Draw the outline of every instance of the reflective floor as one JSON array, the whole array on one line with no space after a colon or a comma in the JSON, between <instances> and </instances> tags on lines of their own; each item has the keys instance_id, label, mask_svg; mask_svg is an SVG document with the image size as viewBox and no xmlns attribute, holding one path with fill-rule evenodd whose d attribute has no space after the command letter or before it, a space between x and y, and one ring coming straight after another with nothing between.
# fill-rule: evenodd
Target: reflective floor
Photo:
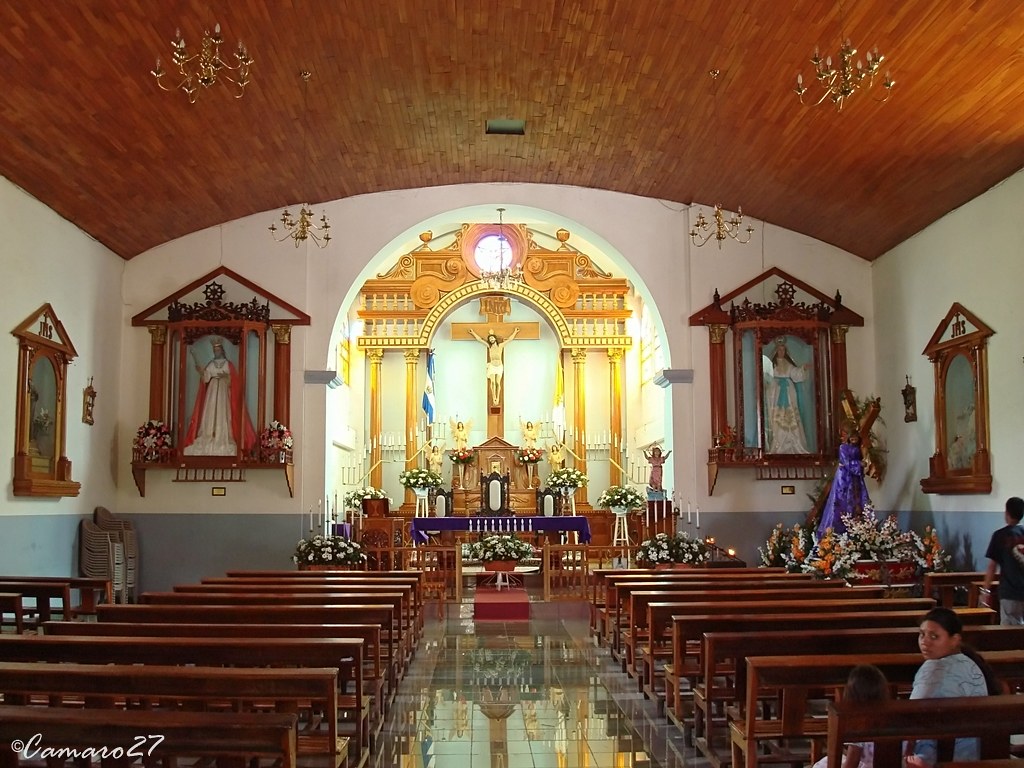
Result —
<instances>
[{"instance_id":1,"label":"reflective floor","mask_svg":"<svg viewBox=\"0 0 1024 768\"><path fill-rule=\"evenodd\" d=\"M694 758L694 748L685 746L680 730L657 713L654 704L635 692L635 686L611 661L607 651L596 647L589 635L588 605L579 603L531 603L532 619L528 622L474 622L471 590L464 605L450 607L448 618L438 618L436 610L428 616L425 636L408 674L400 686L395 709L384 728L380 746L371 761L375 767L402 766L413 768L601 768L707 766L706 760Z\"/></svg>"}]
</instances>

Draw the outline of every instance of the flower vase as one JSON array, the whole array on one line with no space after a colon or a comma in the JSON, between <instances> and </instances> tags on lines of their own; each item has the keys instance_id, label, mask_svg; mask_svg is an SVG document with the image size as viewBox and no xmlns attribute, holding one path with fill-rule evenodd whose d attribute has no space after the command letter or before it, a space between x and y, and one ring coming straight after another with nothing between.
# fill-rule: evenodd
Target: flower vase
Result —
<instances>
[{"instance_id":1,"label":"flower vase","mask_svg":"<svg viewBox=\"0 0 1024 768\"><path fill-rule=\"evenodd\" d=\"M485 571L492 572L514 572L517 564L517 560L494 560L483 562L483 567Z\"/></svg>"},{"instance_id":2,"label":"flower vase","mask_svg":"<svg viewBox=\"0 0 1024 768\"><path fill-rule=\"evenodd\" d=\"M465 463L459 463L458 465L459 483L459 487L464 490L466 487L465 477L466 465Z\"/></svg>"},{"instance_id":3,"label":"flower vase","mask_svg":"<svg viewBox=\"0 0 1024 768\"><path fill-rule=\"evenodd\" d=\"M527 487L533 489L533 474L534 464L531 462L527 462L526 467L528 482Z\"/></svg>"}]
</instances>

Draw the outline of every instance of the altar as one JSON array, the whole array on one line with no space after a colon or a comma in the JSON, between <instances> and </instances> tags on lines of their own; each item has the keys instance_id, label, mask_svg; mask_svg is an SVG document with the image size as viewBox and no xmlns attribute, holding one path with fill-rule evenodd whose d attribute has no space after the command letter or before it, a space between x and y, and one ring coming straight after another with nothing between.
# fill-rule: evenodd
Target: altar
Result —
<instances>
[{"instance_id":1,"label":"altar","mask_svg":"<svg viewBox=\"0 0 1024 768\"><path fill-rule=\"evenodd\" d=\"M411 522L411 536L414 543L428 543L430 534L448 531L467 531L484 535L497 535L504 534L526 536L538 532L569 532L578 534L579 542L584 544L591 542L591 533L588 519L584 516L533 516L499 517L473 516L475 517L438 517L414 518Z\"/></svg>"}]
</instances>

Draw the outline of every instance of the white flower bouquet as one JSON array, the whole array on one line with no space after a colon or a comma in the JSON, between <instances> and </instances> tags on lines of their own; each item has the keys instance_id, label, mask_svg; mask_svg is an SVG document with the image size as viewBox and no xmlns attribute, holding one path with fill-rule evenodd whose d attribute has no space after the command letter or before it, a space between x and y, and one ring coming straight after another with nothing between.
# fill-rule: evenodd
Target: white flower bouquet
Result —
<instances>
[{"instance_id":1,"label":"white flower bouquet","mask_svg":"<svg viewBox=\"0 0 1024 768\"><path fill-rule=\"evenodd\" d=\"M647 502L646 497L638 491L630 487L620 486L611 486L602 493L597 502L597 506L605 508L619 507L631 510L645 507Z\"/></svg>"},{"instance_id":2,"label":"white flower bouquet","mask_svg":"<svg viewBox=\"0 0 1024 768\"><path fill-rule=\"evenodd\" d=\"M402 472L399 476L399 481L404 487L412 489L428 489L441 487L443 483L443 479L441 475L428 469L414 468Z\"/></svg>"},{"instance_id":3,"label":"white flower bouquet","mask_svg":"<svg viewBox=\"0 0 1024 768\"><path fill-rule=\"evenodd\" d=\"M302 539L298 542L292 560L298 565L328 565L332 564L351 565L363 564L367 559L360 544L344 537L338 536L325 536L317 534L310 539Z\"/></svg>"},{"instance_id":4,"label":"white flower bouquet","mask_svg":"<svg viewBox=\"0 0 1024 768\"><path fill-rule=\"evenodd\" d=\"M353 510L361 508L362 499L390 499L384 490L373 487L364 487L352 491L346 494L343 501L345 509Z\"/></svg>"},{"instance_id":5,"label":"white flower bouquet","mask_svg":"<svg viewBox=\"0 0 1024 768\"><path fill-rule=\"evenodd\" d=\"M547 486L552 489L558 489L569 488L574 489L587 486L588 482L588 478L586 474L579 470L574 468L563 468L554 471L547 477Z\"/></svg>"},{"instance_id":6,"label":"white flower bouquet","mask_svg":"<svg viewBox=\"0 0 1024 768\"><path fill-rule=\"evenodd\" d=\"M475 558L485 562L506 560L521 561L532 558L534 554L533 546L528 542L511 535L491 535L472 545Z\"/></svg>"},{"instance_id":7,"label":"white flower bouquet","mask_svg":"<svg viewBox=\"0 0 1024 768\"><path fill-rule=\"evenodd\" d=\"M692 538L685 533L679 533L673 536L663 533L659 533L652 539L645 540L637 550L636 559L639 564L650 566L669 563L689 564L697 566L704 565L709 557L709 549L707 544L701 539Z\"/></svg>"}]
</instances>

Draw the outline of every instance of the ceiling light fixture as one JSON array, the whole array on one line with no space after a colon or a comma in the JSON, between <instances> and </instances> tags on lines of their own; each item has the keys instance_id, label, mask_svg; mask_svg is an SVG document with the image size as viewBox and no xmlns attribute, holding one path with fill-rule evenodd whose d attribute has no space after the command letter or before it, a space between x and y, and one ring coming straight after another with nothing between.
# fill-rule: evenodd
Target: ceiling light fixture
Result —
<instances>
[{"instance_id":1,"label":"ceiling light fixture","mask_svg":"<svg viewBox=\"0 0 1024 768\"><path fill-rule=\"evenodd\" d=\"M280 216L283 233L281 237L277 236L278 228L275 222L267 228L276 241L283 242L288 239L292 239L296 248L307 240L311 240L320 249L326 248L331 239L329 221L325 213L318 223L314 222L312 209L304 202L300 207L298 218L294 218L287 207ZM308 150L307 145L308 123L308 83L312 73L304 69L299 73L303 81L303 138L304 178L308 176Z\"/></svg>"},{"instance_id":2,"label":"ceiling light fixture","mask_svg":"<svg viewBox=\"0 0 1024 768\"><path fill-rule=\"evenodd\" d=\"M692 241L698 247L702 247L713 238L721 249L723 243L728 237L744 245L750 241L754 228L749 223L745 228L741 228L743 220L742 208L737 206L737 212L726 219L721 204L716 204L712 217L714 224L713 229L711 222L705 218L702 211L698 211L697 219L689 233ZM714 89L713 102L713 125L715 140L715 157L719 157L718 146L719 127L717 101L719 69L709 70Z\"/></svg>"},{"instance_id":3,"label":"ceiling light fixture","mask_svg":"<svg viewBox=\"0 0 1024 768\"><path fill-rule=\"evenodd\" d=\"M837 112L841 111L846 100L859 90L867 90L871 88L885 58L876 48L865 55L866 65L859 59L854 63L857 50L852 44L850 38L845 36L845 26L842 1L839 5L840 17L841 43L838 55L838 66L834 69L831 55L823 60L817 46L810 61L814 67L814 75L823 92L816 101L804 102L804 94L809 90L803 83L802 73L797 73L797 83L794 90L801 102L811 106L817 106L829 99L834 105ZM887 71L884 80L881 84L884 89L884 97L873 99L879 103L887 101L895 84Z\"/></svg>"},{"instance_id":4,"label":"ceiling light fixture","mask_svg":"<svg viewBox=\"0 0 1024 768\"><path fill-rule=\"evenodd\" d=\"M235 65L231 66L221 58L220 48L223 43L220 26L216 23L212 36L208 30L204 31L199 52L190 54L179 28L172 43L172 61L175 69L182 78L180 82L171 87L166 86L163 79L167 73L162 67L161 58L157 58L155 67L151 72L160 88L166 91L183 90L191 103L195 103L201 88L209 88L221 79L226 80L237 88L236 99L243 96L245 86L250 82L249 70L254 61L249 55L244 44L240 40L234 53ZM237 73L232 77L227 72Z\"/></svg>"}]
</instances>

